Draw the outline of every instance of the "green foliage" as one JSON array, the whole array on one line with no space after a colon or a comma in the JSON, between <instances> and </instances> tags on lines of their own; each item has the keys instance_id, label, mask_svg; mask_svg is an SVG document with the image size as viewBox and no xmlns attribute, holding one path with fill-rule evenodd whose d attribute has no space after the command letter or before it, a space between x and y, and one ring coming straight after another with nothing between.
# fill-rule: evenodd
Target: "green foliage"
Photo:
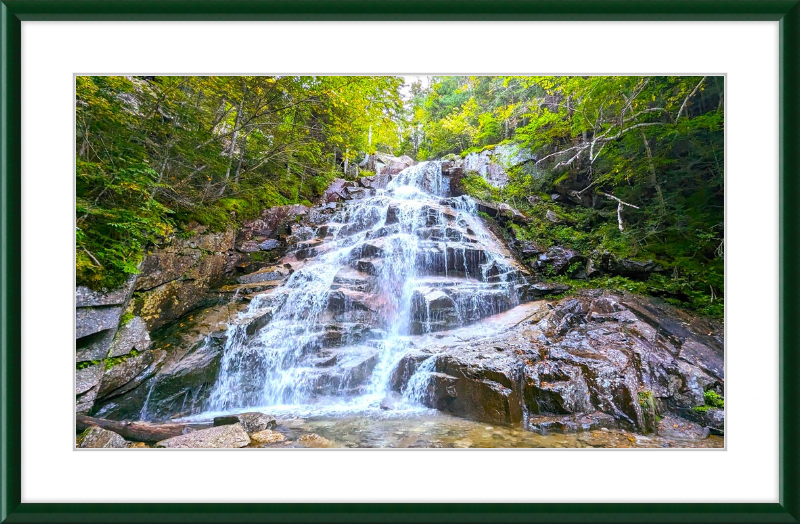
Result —
<instances>
[{"instance_id":1,"label":"green foliage","mask_svg":"<svg viewBox=\"0 0 800 524\"><path fill-rule=\"evenodd\" d=\"M647 390L643 390L638 393L638 402L640 406L644 407L653 405L654 401L654 397L651 391Z\"/></svg>"},{"instance_id":2,"label":"green foliage","mask_svg":"<svg viewBox=\"0 0 800 524\"><path fill-rule=\"evenodd\" d=\"M97 289L117 287L134 272L148 247L173 234L181 235L189 223L196 222L215 232L255 217L267 207L314 201L338 174L337 161L353 161L369 149L391 150L399 144L397 121L401 108L398 77L288 76L263 76L255 77L76 77L76 189L76 266L78 283Z\"/></svg>"}]
</instances>

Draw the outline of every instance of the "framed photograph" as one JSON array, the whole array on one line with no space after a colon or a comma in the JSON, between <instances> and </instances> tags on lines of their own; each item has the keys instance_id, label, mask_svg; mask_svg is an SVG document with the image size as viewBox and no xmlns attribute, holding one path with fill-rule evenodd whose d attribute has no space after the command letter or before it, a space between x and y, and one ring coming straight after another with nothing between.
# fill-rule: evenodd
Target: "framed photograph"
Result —
<instances>
[{"instance_id":1,"label":"framed photograph","mask_svg":"<svg viewBox=\"0 0 800 524\"><path fill-rule=\"evenodd\" d=\"M792 522L800 521L797 387L798 359L798 196L800 12L797 1L693 1L366 2L362 1L56 2L2 0L0 229L2 522L445 522L595 521Z\"/></svg>"}]
</instances>

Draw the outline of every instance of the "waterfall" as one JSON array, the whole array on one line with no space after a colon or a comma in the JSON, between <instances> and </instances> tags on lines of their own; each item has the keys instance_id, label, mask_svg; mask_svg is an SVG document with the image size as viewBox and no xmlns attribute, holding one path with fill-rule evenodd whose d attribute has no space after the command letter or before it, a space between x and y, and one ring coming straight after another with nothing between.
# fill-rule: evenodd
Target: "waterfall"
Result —
<instances>
[{"instance_id":1,"label":"waterfall","mask_svg":"<svg viewBox=\"0 0 800 524\"><path fill-rule=\"evenodd\" d=\"M346 408L376 406L389 390L396 365L411 349L416 336L463 326L518 305L517 272L511 256L478 217L475 202L466 196L450 197L449 179L443 176L440 162L422 162L397 174L384 190L374 190L364 198L341 203L327 223L319 226L313 239L298 246L297 254L303 264L277 289L260 294L229 324L219 375L206 406L211 411L270 406L331 405ZM417 402L424 387L424 376L414 377L410 402ZM250 327L256 318L267 320L257 331ZM419 371L428 376L434 359Z\"/></svg>"}]
</instances>

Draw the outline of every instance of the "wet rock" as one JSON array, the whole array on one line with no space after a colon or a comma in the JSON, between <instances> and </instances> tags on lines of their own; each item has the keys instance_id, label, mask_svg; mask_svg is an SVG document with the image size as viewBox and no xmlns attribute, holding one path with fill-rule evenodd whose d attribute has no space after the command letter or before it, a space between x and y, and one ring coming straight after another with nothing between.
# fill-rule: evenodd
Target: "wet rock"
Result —
<instances>
[{"instance_id":1,"label":"wet rock","mask_svg":"<svg viewBox=\"0 0 800 524\"><path fill-rule=\"evenodd\" d=\"M602 273L612 274L640 280L646 280L651 274L665 271L663 266L651 260L645 260L619 259L613 255L607 252L601 254L596 252L591 256L586 268L586 273L588 277L592 277Z\"/></svg>"},{"instance_id":2,"label":"wet rock","mask_svg":"<svg viewBox=\"0 0 800 524\"><path fill-rule=\"evenodd\" d=\"M276 428L276 420L271 416L258 412L247 412L240 414L216 417L214 419L213 426L221 426L241 423L247 433L254 433Z\"/></svg>"},{"instance_id":3,"label":"wet rock","mask_svg":"<svg viewBox=\"0 0 800 524\"><path fill-rule=\"evenodd\" d=\"M286 437L282 434L278 432L268 429L263 430L250 434L250 438L253 443L264 444L269 444L281 442L285 441Z\"/></svg>"},{"instance_id":4,"label":"wet rock","mask_svg":"<svg viewBox=\"0 0 800 524\"><path fill-rule=\"evenodd\" d=\"M155 351L146 351L136 356L130 357L106 370L102 378L98 392L98 400L123 394L133 389L156 373L167 355L163 349Z\"/></svg>"},{"instance_id":5,"label":"wet rock","mask_svg":"<svg viewBox=\"0 0 800 524\"><path fill-rule=\"evenodd\" d=\"M679 417L674 415L667 415L658 422L658 435L664 437L673 439L694 440L698 440L705 439L710 434L708 429L696 423Z\"/></svg>"},{"instance_id":6,"label":"wet rock","mask_svg":"<svg viewBox=\"0 0 800 524\"><path fill-rule=\"evenodd\" d=\"M442 373L432 373L429 392L431 396L430 406L440 410L480 421L503 424L511 424L519 422L522 418L522 413L519 400L514 390L491 380L479 379L467 377L456 377Z\"/></svg>"},{"instance_id":7,"label":"wet rock","mask_svg":"<svg viewBox=\"0 0 800 524\"><path fill-rule=\"evenodd\" d=\"M536 243L531 241L522 241L519 250L521 254L525 257L529 257L536 256L547 251Z\"/></svg>"},{"instance_id":8,"label":"wet rock","mask_svg":"<svg viewBox=\"0 0 800 524\"><path fill-rule=\"evenodd\" d=\"M142 318L137 316L132 319L118 330L111 345L109 354L110 358L128 354L134 349L141 352L149 349L151 344L150 336L145 323Z\"/></svg>"},{"instance_id":9,"label":"wet rock","mask_svg":"<svg viewBox=\"0 0 800 524\"><path fill-rule=\"evenodd\" d=\"M518 420L519 406L523 405L532 418L541 417L539 430L585 428L580 417L613 418L615 426L644 433L655 431L655 417L675 413L687 419L685 411L703 403L703 392L709 389L721 390L724 379L716 365L722 350L722 329L720 325L682 312L656 299L596 291L585 291L556 303L552 309L545 308L501 334L489 338L465 341L453 337L436 355L435 369L426 385L426 405L471 419L507 423ZM401 392L430 354L413 353L400 361L392 377L393 388ZM680 357L686 351L691 351L691 361Z\"/></svg>"},{"instance_id":10,"label":"wet rock","mask_svg":"<svg viewBox=\"0 0 800 524\"><path fill-rule=\"evenodd\" d=\"M331 203L340 201L345 199L345 179L338 178L333 180L323 194L321 198L322 203Z\"/></svg>"},{"instance_id":11,"label":"wet rock","mask_svg":"<svg viewBox=\"0 0 800 524\"><path fill-rule=\"evenodd\" d=\"M137 387L123 395L109 399L93 411L98 416L117 420L128 419L139 420L144 412L148 416L147 420L158 420L188 410L199 408L207 398L219 372L219 364L222 354L223 339L208 337L193 344L170 351L155 375L143 382Z\"/></svg>"},{"instance_id":12,"label":"wet rock","mask_svg":"<svg viewBox=\"0 0 800 524\"><path fill-rule=\"evenodd\" d=\"M92 427L84 432L80 438L78 448L126 448L128 443L124 438L116 433L97 427Z\"/></svg>"},{"instance_id":13,"label":"wet rock","mask_svg":"<svg viewBox=\"0 0 800 524\"><path fill-rule=\"evenodd\" d=\"M565 248L560 246L556 246L547 251L546 253L540 254L536 263L537 267L554 275L560 275L566 273L570 268L574 264L582 263L585 259L581 254L570 248Z\"/></svg>"},{"instance_id":14,"label":"wet rock","mask_svg":"<svg viewBox=\"0 0 800 524\"><path fill-rule=\"evenodd\" d=\"M263 313L256 316L248 321L245 331L248 336L252 336L253 335L269 323L272 319L273 313L271 310L267 310L267 311Z\"/></svg>"},{"instance_id":15,"label":"wet rock","mask_svg":"<svg viewBox=\"0 0 800 524\"><path fill-rule=\"evenodd\" d=\"M724 409L708 407L709 408L697 410L695 409L689 409L681 411L681 415L707 429L711 434L720 435L724 435Z\"/></svg>"},{"instance_id":16,"label":"wet rock","mask_svg":"<svg viewBox=\"0 0 800 524\"><path fill-rule=\"evenodd\" d=\"M268 239L258 244L258 249L265 251L276 249L281 245L279 241L275 239Z\"/></svg>"},{"instance_id":17,"label":"wet rock","mask_svg":"<svg viewBox=\"0 0 800 524\"><path fill-rule=\"evenodd\" d=\"M617 422L612 416L602 413L586 413L588 414L570 415L555 415L545 416L535 415L530 417L527 423L527 429L541 434L547 434L552 432L563 433L583 431L594 431L602 429L615 429L619 426Z\"/></svg>"},{"instance_id":18,"label":"wet rock","mask_svg":"<svg viewBox=\"0 0 800 524\"><path fill-rule=\"evenodd\" d=\"M251 440L241 423L236 424L220 426L202 430L193 431L186 434L159 441L155 447L170 448L239 448L247 446Z\"/></svg>"},{"instance_id":19,"label":"wet rock","mask_svg":"<svg viewBox=\"0 0 800 524\"><path fill-rule=\"evenodd\" d=\"M398 157L385 153L377 152L368 156L358 165L363 168L376 173L376 177L395 175L414 164L414 160L405 155Z\"/></svg>"},{"instance_id":20,"label":"wet rock","mask_svg":"<svg viewBox=\"0 0 800 524\"><path fill-rule=\"evenodd\" d=\"M371 311L374 309L371 303L373 296L364 292L343 288L329 292L328 298L328 307L331 311L340 312L349 311L353 309L364 311Z\"/></svg>"},{"instance_id":21,"label":"wet rock","mask_svg":"<svg viewBox=\"0 0 800 524\"><path fill-rule=\"evenodd\" d=\"M116 328L122 313L122 308L117 306L107 306L103 307L86 307L76 309L76 340L102 331Z\"/></svg>"},{"instance_id":22,"label":"wet rock","mask_svg":"<svg viewBox=\"0 0 800 524\"><path fill-rule=\"evenodd\" d=\"M567 292L570 288L570 286L565 284L555 283L537 282L524 288L524 293L522 298L525 300L534 300L542 298L546 296L559 294Z\"/></svg>"},{"instance_id":23,"label":"wet rock","mask_svg":"<svg viewBox=\"0 0 800 524\"><path fill-rule=\"evenodd\" d=\"M391 179L390 173L382 173L372 176L362 177L358 180L359 184L366 188L373 189L386 189Z\"/></svg>"},{"instance_id":24,"label":"wet rock","mask_svg":"<svg viewBox=\"0 0 800 524\"><path fill-rule=\"evenodd\" d=\"M381 272L383 265L383 261L379 259L360 259L355 262L356 269L364 273L371 275L377 275Z\"/></svg>"},{"instance_id":25,"label":"wet rock","mask_svg":"<svg viewBox=\"0 0 800 524\"><path fill-rule=\"evenodd\" d=\"M327 448L336 447L335 443L315 433L311 433L300 436L296 441L296 446L308 448Z\"/></svg>"},{"instance_id":26,"label":"wet rock","mask_svg":"<svg viewBox=\"0 0 800 524\"><path fill-rule=\"evenodd\" d=\"M398 399L396 395L389 394L382 399L379 406L381 410L392 410L396 408Z\"/></svg>"},{"instance_id":27,"label":"wet rock","mask_svg":"<svg viewBox=\"0 0 800 524\"><path fill-rule=\"evenodd\" d=\"M588 386L581 367L567 364L559 361L542 360L525 367L525 382L523 390L526 405L531 413L539 414L543 413L562 414L585 413L594 411Z\"/></svg>"},{"instance_id":28,"label":"wet rock","mask_svg":"<svg viewBox=\"0 0 800 524\"><path fill-rule=\"evenodd\" d=\"M237 278L238 283L247 284L266 282L283 280L291 274L291 270L283 266L271 266L259 270L253 273L241 276Z\"/></svg>"},{"instance_id":29,"label":"wet rock","mask_svg":"<svg viewBox=\"0 0 800 524\"><path fill-rule=\"evenodd\" d=\"M95 387L82 394L76 396L76 414L85 414L90 412L94 407L95 402L97 395L98 389L99 388Z\"/></svg>"},{"instance_id":30,"label":"wet rock","mask_svg":"<svg viewBox=\"0 0 800 524\"><path fill-rule=\"evenodd\" d=\"M364 292L369 290L372 285L373 281L371 277L368 273L362 272L352 268L345 267L338 272L334 278L331 289L339 289L339 287L346 287L354 291L359 291Z\"/></svg>"}]
</instances>

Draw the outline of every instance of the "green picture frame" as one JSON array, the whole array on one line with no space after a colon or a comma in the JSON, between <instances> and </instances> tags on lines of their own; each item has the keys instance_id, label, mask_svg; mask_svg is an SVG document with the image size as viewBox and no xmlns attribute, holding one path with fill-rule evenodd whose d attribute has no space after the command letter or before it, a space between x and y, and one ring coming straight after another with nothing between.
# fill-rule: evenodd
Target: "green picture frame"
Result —
<instances>
[{"instance_id":1,"label":"green picture frame","mask_svg":"<svg viewBox=\"0 0 800 524\"><path fill-rule=\"evenodd\" d=\"M332 522L351 523L374 522L741 522L800 522L800 389L800 321L800 224L800 92L800 0L429 0L203 0L0 0L0 155L0 469L0 522L58 522L93 523L97 522L142 523L177 522ZM157 504L21 503L21 259L21 22L29 20L551 20L628 20L780 21L780 397L780 503L771 504L732 503L488 504L205 504L193 503Z\"/></svg>"}]
</instances>

